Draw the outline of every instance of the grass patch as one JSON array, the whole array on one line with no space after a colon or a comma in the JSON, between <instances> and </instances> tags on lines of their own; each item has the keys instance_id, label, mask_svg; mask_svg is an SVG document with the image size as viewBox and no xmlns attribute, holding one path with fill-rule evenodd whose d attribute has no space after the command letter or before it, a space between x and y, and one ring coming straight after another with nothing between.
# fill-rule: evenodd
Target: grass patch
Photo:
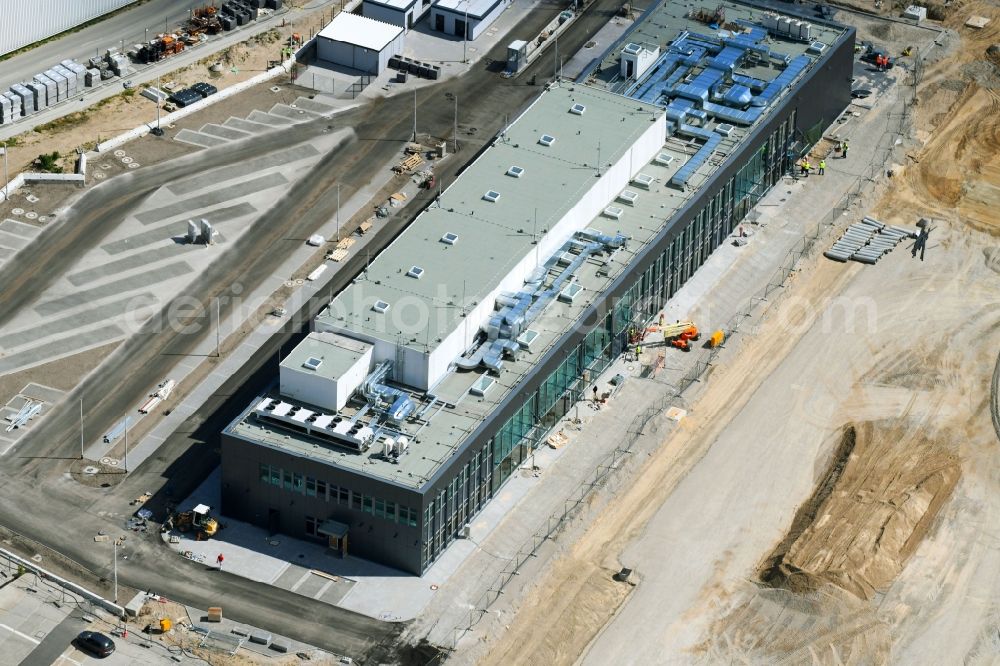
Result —
<instances>
[{"instance_id":1,"label":"grass patch","mask_svg":"<svg viewBox=\"0 0 1000 666\"><path fill-rule=\"evenodd\" d=\"M61 156L58 151L53 151L55 152L41 154L35 161L36 166L42 171L50 173L62 173L63 170L59 163Z\"/></svg>"}]
</instances>

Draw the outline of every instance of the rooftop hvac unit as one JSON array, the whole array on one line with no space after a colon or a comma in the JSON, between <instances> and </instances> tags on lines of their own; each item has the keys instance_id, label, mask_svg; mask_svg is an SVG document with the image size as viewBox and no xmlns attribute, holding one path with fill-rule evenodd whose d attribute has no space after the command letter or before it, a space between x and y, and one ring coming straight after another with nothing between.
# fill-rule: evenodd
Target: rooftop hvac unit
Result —
<instances>
[{"instance_id":1,"label":"rooftop hvac unit","mask_svg":"<svg viewBox=\"0 0 1000 666\"><path fill-rule=\"evenodd\" d=\"M607 206L603 211L603 215L610 218L615 219L620 219L623 212L624 212L622 208L614 206Z\"/></svg>"},{"instance_id":2,"label":"rooftop hvac unit","mask_svg":"<svg viewBox=\"0 0 1000 666\"><path fill-rule=\"evenodd\" d=\"M655 157L654 161L662 166L669 166L673 162L674 158L673 156L666 153L661 152Z\"/></svg>"},{"instance_id":3,"label":"rooftop hvac unit","mask_svg":"<svg viewBox=\"0 0 1000 666\"><path fill-rule=\"evenodd\" d=\"M717 125L714 129L714 131L722 136L729 137L735 129L734 125L724 123Z\"/></svg>"},{"instance_id":4,"label":"rooftop hvac unit","mask_svg":"<svg viewBox=\"0 0 1000 666\"><path fill-rule=\"evenodd\" d=\"M396 439L394 447L394 451L397 456L401 455L407 451L409 444L409 440L406 436L401 436Z\"/></svg>"},{"instance_id":5,"label":"rooftop hvac unit","mask_svg":"<svg viewBox=\"0 0 1000 666\"><path fill-rule=\"evenodd\" d=\"M396 441L390 437L385 437L383 443L383 455L386 457L390 457L394 452Z\"/></svg>"},{"instance_id":6,"label":"rooftop hvac unit","mask_svg":"<svg viewBox=\"0 0 1000 666\"><path fill-rule=\"evenodd\" d=\"M192 220L187 220L187 231L186 238L188 242L193 244L198 242L200 235L199 226Z\"/></svg>"}]
</instances>

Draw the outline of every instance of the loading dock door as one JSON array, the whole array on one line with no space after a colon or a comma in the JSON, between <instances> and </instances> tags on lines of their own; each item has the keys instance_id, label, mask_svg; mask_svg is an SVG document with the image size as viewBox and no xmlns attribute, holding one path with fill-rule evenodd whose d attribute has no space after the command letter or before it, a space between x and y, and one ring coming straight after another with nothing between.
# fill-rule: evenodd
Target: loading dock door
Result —
<instances>
[{"instance_id":1,"label":"loading dock door","mask_svg":"<svg viewBox=\"0 0 1000 666\"><path fill-rule=\"evenodd\" d=\"M349 529L348 525L332 520L327 520L318 526L317 533L327 537L329 550L344 558L348 553L348 535Z\"/></svg>"}]
</instances>

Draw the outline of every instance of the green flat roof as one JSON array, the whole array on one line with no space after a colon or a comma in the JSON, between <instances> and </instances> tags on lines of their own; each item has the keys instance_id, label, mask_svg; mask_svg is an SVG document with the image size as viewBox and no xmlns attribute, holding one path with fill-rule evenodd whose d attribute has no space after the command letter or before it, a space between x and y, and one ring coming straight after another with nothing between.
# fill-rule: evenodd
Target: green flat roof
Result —
<instances>
[{"instance_id":1,"label":"green flat roof","mask_svg":"<svg viewBox=\"0 0 1000 666\"><path fill-rule=\"evenodd\" d=\"M459 326L462 316L461 302L481 302L533 248L535 238L563 218L595 182L598 162L609 165L621 159L655 119L662 121L663 109L599 89L566 83L544 92L440 197L440 201L423 212L396 240L373 260L366 274L338 295L316 319L331 326L390 341L402 340L410 348L428 351ZM427 307L422 314L413 308L413 322L401 312L380 314L371 308L379 300L399 309L419 302ZM424 269L419 279L407 275L414 265ZM452 246L440 240L448 232L458 237ZM513 165L524 169L518 178L506 174ZM543 134L555 138L549 147L539 143ZM483 198L490 190L500 195L494 203ZM577 103L585 108L581 115L570 111Z\"/></svg>"}]
</instances>

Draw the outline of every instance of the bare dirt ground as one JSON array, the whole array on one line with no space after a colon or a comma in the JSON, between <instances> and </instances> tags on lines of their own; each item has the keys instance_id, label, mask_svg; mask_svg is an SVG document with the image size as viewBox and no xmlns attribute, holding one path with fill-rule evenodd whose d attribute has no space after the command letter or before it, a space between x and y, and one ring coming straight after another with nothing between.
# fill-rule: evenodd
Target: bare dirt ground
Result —
<instances>
[{"instance_id":1,"label":"bare dirt ground","mask_svg":"<svg viewBox=\"0 0 1000 666\"><path fill-rule=\"evenodd\" d=\"M996 663L1000 656L1000 553L997 440L989 417L990 379L1000 342L1000 215L996 214L1000 193L1000 104L995 66L986 59L986 48L1000 40L1000 10L982 2L959 4L945 25L961 34L961 49L928 65L919 93L914 133L924 146L906 155L906 164L887 165L894 177L873 213L882 220L911 225L920 217L933 219L927 261L914 260L902 246L872 270L811 258L756 334L741 341L738 354L716 367L685 421L663 444L528 593L501 637L493 641L481 663L726 663L769 664ZM871 303L878 323L866 330L839 333L840 315L832 332L821 322L841 299L850 304ZM639 582L634 590L610 579L623 564L637 567ZM969 31L960 27L971 13L994 19L985 31Z\"/></svg>"}]
</instances>

